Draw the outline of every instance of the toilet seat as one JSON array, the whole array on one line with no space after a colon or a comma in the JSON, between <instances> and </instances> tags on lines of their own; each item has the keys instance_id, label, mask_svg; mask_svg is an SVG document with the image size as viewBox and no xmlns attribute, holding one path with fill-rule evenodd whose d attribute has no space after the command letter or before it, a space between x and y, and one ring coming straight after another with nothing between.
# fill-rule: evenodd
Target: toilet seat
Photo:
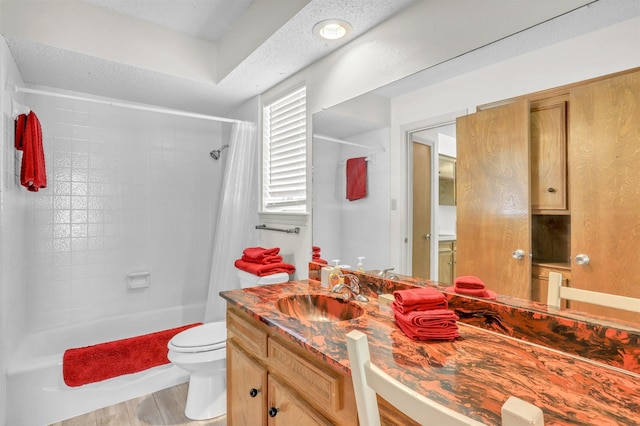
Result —
<instances>
[{"instance_id":1,"label":"toilet seat","mask_svg":"<svg viewBox=\"0 0 640 426\"><path fill-rule=\"evenodd\" d=\"M213 322L193 327L175 335L168 344L168 348L173 351L178 352L189 353L210 351L224 349L226 345L226 326L225 322Z\"/></svg>"}]
</instances>

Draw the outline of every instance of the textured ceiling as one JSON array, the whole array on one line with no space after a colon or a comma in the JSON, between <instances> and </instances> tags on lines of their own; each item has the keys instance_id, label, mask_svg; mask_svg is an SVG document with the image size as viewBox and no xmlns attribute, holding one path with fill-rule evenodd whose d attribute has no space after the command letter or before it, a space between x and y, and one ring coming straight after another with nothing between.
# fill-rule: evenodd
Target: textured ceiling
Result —
<instances>
[{"instance_id":1,"label":"textured ceiling","mask_svg":"<svg viewBox=\"0 0 640 426\"><path fill-rule=\"evenodd\" d=\"M339 18L350 22L354 29L350 39L355 38L418 0L311 0L291 18L277 29L217 83L182 77L105 58L97 54L88 54L46 43L46 39L35 40L11 34L3 34L26 84L51 87L207 114L224 115L248 99L265 91L348 42L328 42L317 39L312 33L313 26L321 20ZM85 0L95 5L201 39L217 42L233 31L233 23L255 1L277 2L281 0ZM21 0L2 0L1 5Z\"/></svg>"}]
</instances>

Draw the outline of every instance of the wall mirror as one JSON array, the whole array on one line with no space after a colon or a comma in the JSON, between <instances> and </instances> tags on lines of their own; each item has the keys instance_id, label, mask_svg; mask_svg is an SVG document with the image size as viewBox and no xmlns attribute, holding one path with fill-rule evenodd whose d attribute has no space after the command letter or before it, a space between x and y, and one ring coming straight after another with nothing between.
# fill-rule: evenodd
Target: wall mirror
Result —
<instances>
[{"instance_id":1,"label":"wall mirror","mask_svg":"<svg viewBox=\"0 0 640 426\"><path fill-rule=\"evenodd\" d=\"M439 261L454 262L450 269L455 271L455 244L450 245L446 252L440 249L440 244L457 241L457 214L460 208L459 199L450 195L441 197L439 171L453 179L454 189L460 180L460 165L458 155L460 135L456 135L456 121L424 119L434 124L398 128L401 124L392 125L391 103L396 101L388 94L394 91L388 86L314 114L312 123L313 129L313 244L321 248L322 257L328 261L339 259L341 264L355 269L359 257L364 257L365 270L373 273L393 266L393 273L440 281ZM405 245L413 260L405 265L392 264L390 251L403 242L391 241L391 229L395 226L392 218L402 201L391 198L390 186L391 179L401 179L407 182L406 232ZM346 197L346 160L364 156L367 161L367 196L361 199L349 201ZM432 192L425 197L427 207L419 207L416 191L419 173L431 167L426 175L432 180L424 186ZM431 218L416 220L417 211L431 208ZM427 254L419 254L419 241L430 250ZM423 166L416 167L418 156L426 155ZM429 223L430 229L418 230L417 223ZM399 140L404 146L398 155L398 147L390 145ZM403 138L393 137L392 132L403 132ZM540 225L534 221L533 230L535 236ZM513 304L528 302L513 298ZM553 224L557 227L558 218L552 216ZM429 265L420 271L417 265ZM541 277L531 277L532 283Z\"/></svg>"}]
</instances>

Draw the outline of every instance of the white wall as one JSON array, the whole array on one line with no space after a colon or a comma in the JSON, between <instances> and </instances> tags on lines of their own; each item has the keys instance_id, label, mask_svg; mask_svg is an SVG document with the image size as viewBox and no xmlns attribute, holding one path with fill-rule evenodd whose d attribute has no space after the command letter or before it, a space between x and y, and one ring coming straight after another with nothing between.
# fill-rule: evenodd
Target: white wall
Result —
<instances>
[{"instance_id":1,"label":"white wall","mask_svg":"<svg viewBox=\"0 0 640 426\"><path fill-rule=\"evenodd\" d=\"M321 254L325 260L341 259L340 264L348 265L356 269L357 257L364 256L365 269L383 269L389 267L389 250L388 246L389 212L388 202L389 198L389 158L388 154L389 130L387 128L364 133L344 140L371 147L370 150L338 143L317 141L313 148L314 173L313 216L313 242L322 248ZM346 160L350 158L367 156L371 159L367 164L367 196L361 200L350 201L346 199Z\"/></svg>"},{"instance_id":2,"label":"white wall","mask_svg":"<svg viewBox=\"0 0 640 426\"><path fill-rule=\"evenodd\" d=\"M207 153L221 145L221 124L201 120L119 108L84 101L63 99L39 95L27 95L25 101L39 117L42 125L48 180L47 188L28 195L26 245L31 256L24 285L27 292L27 329L34 330L140 311L203 301L207 297L213 232L217 212L224 162L212 160ZM150 271L150 288L133 290L127 288L126 274L139 271Z\"/></svg>"},{"instance_id":3,"label":"white wall","mask_svg":"<svg viewBox=\"0 0 640 426\"><path fill-rule=\"evenodd\" d=\"M2 130L0 134L0 154L2 158L0 162L0 425L5 425L6 401L6 373L11 353L10 349L15 346L22 336L26 326L26 305L25 274L29 259L24 238L27 228L25 213L29 196L18 184L19 169L14 165L18 157L14 148L13 123L11 116L11 92L3 89L0 94L2 117ZM21 77L4 39L0 37L0 82L3 88L23 83Z\"/></svg>"}]
</instances>

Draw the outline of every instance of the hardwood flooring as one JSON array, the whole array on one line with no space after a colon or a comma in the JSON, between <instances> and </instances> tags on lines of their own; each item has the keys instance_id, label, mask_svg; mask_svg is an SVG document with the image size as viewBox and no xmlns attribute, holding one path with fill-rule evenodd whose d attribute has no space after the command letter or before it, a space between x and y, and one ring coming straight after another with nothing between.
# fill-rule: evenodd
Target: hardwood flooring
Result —
<instances>
[{"instance_id":1,"label":"hardwood flooring","mask_svg":"<svg viewBox=\"0 0 640 426\"><path fill-rule=\"evenodd\" d=\"M167 425L178 426L226 426L226 415L214 419L199 421L190 420L183 414L187 395L188 384L184 383L173 387L162 390L89 413L56 423L50 426L163 426Z\"/></svg>"}]
</instances>

